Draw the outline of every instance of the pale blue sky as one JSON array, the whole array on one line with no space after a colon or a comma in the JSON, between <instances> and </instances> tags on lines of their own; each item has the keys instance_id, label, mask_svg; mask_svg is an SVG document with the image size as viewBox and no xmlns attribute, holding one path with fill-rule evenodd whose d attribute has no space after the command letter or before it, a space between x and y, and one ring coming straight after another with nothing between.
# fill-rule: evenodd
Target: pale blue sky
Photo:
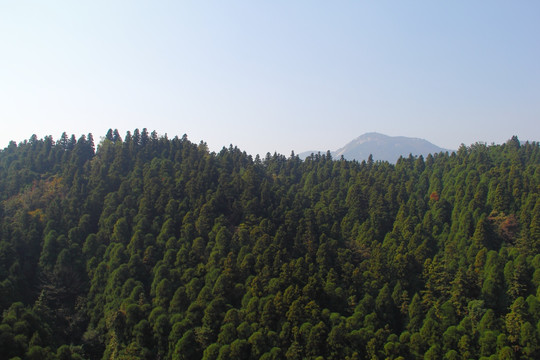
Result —
<instances>
[{"instance_id":1,"label":"pale blue sky","mask_svg":"<svg viewBox=\"0 0 540 360\"><path fill-rule=\"evenodd\" d=\"M363 133L375 131L386 134L424 138L440 146L453 149L479 141L501 143L516 134L521 140L540 140L540 1L529 1L111 1L0 1L0 149L11 140L22 141L35 133L40 137L51 134L57 140L63 131L79 136L92 131L97 142L109 128L118 128L123 136L127 130L147 128L172 137L186 133L193 142L205 141L214 152L231 143L253 155L276 151L286 155L307 150L334 150Z\"/></svg>"}]
</instances>

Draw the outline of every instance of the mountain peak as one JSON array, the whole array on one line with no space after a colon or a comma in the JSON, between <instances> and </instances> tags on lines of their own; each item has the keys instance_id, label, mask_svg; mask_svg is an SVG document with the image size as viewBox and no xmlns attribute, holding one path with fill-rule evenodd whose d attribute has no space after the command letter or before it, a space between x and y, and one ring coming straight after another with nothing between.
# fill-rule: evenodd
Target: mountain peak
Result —
<instances>
[{"instance_id":1,"label":"mountain peak","mask_svg":"<svg viewBox=\"0 0 540 360\"><path fill-rule=\"evenodd\" d=\"M356 160L360 161L365 160L372 154L374 160L380 160L394 163L398 160L400 156L407 156L411 154L415 156L421 155L426 156L430 154L448 151L435 145L424 139L399 136L390 136L375 132L368 132L356 138L337 150L332 152L333 158L338 158L342 156L348 160ZM309 156L312 152L299 154L302 157Z\"/></svg>"}]
</instances>

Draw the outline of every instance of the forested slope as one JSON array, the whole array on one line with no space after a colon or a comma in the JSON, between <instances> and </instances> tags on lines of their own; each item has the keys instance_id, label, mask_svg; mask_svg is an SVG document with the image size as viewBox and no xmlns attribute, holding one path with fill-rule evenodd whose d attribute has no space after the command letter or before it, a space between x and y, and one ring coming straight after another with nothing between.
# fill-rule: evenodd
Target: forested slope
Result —
<instances>
[{"instance_id":1,"label":"forested slope","mask_svg":"<svg viewBox=\"0 0 540 360\"><path fill-rule=\"evenodd\" d=\"M329 153L300 160L297 156L267 155L264 159L254 158L233 146L211 154L204 143L192 144L186 137L169 139L137 130L123 137L113 130L95 148L92 136L31 139L19 144L12 143L0 153L0 308L3 312L0 328L0 355L6 359L287 359L467 359L471 358L532 359L540 358L540 148L537 142L521 144L516 137L502 145L461 147L456 153L402 158L394 166L386 162L354 162L331 158Z\"/></svg>"}]
</instances>

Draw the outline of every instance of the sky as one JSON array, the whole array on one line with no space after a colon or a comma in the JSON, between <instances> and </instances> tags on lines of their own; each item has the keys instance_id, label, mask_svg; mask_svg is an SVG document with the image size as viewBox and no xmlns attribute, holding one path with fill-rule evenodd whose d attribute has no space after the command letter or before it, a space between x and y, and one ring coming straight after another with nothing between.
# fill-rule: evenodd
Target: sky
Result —
<instances>
[{"instance_id":1,"label":"sky","mask_svg":"<svg viewBox=\"0 0 540 360\"><path fill-rule=\"evenodd\" d=\"M97 144L110 127L124 133L144 128L169 137L186 135L193 142L205 141L213 152L232 144L252 155L278 152L285 155L310 150L335 150L368 131L394 136L420 137L449 150L478 142L501 143L516 135L522 140L540 141L540 1L507 1L269 1L59 1L2 0L0 6L0 150L12 140L20 142L34 135L59 137L64 132L78 136L92 132Z\"/></svg>"}]
</instances>

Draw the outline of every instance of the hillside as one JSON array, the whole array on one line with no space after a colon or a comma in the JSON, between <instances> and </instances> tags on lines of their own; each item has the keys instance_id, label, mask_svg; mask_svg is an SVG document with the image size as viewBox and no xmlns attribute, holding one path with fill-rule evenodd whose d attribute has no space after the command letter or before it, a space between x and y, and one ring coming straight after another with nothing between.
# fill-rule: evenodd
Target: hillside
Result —
<instances>
[{"instance_id":1,"label":"hillside","mask_svg":"<svg viewBox=\"0 0 540 360\"><path fill-rule=\"evenodd\" d=\"M367 160L371 154L375 161L387 161L394 164L401 157L408 157L411 153L414 157L421 155L425 157L429 154L434 154L449 151L449 150L441 148L423 139L400 136L393 137L374 132L364 134L353 140L341 148L331 152L334 158L339 159L343 156L347 160L356 160L358 161ZM299 154L300 158L304 159L313 153L318 153L318 151L309 151Z\"/></svg>"},{"instance_id":2,"label":"hillside","mask_svg":"<svg viewBox=\"0 0 540 360\"><path fill-rule=\"evenodd\" d=\"M96 147L92 136L32 139L0 151L0 329L0 352L5 359L465 359L536 359L540 357L540 147L537 142L521 144L515 136L503 145L475 144L450 153L400 158L395 165L385 162L335 160L325 155L310 155L303 161L297 156L267 155L265 159L255 158L233 146L211 154L204 142L195 145L186 137L169 139L142 129L122 136L112 129Z\"/></svg>"}]
</instances>

